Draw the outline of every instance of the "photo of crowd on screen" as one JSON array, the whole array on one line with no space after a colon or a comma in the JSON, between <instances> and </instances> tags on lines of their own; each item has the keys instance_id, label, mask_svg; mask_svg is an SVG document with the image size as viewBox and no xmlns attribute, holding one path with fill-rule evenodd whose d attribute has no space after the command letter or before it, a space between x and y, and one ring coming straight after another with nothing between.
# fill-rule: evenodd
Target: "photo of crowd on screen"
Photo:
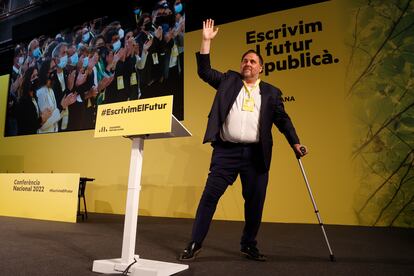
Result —
<instances>
[{"instance_id":1,"label":"photo of crowd on screen","mask_svg":"<svg viewBox=\"0 0 414 276\"><path fill-rule=\"evenodd\" d=\"M183 95L183 63L185 23L184 4L181 0L169 1L156 1L151 9L145 10L137 5L132 12L134 24L124 24L120 21L112 20L105 16L88 21L74 27L65 29L53 36L42 35L32 39L26 43L18 43L15 48L9 88L6 116L5 136L10 136L91 129L95 127L97 105L167 95Z\"/></svg>"}]
</instances>

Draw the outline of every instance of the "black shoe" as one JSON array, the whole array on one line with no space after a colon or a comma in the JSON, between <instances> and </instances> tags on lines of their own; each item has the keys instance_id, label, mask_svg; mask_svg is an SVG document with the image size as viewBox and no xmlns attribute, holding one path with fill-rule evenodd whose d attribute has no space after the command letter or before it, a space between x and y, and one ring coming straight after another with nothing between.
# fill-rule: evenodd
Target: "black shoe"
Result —
<instances>
[{"instance_id":1,"label":"black shoe","mask_svg":"<svg viewBox=\"0 0 414 276\"><path fill-rule=\"evenodd\" d=\"M249 259L257 261L266 261L266 259L265 255L261 254L256 246L242 246L241 248L241 252Z\"/></svg>"},{"instance_id":2,"label":"black shoe","mask_svg":"<svg viewBox=\"0 0 414 276\"><path fill-rule=\"evenodd\" d=\"M178 260L183 261L190 261L194 260L196 256L201 250L201 246L199 243L195 242L190 242L188 245L180 255L178 259Z\"/></svg>"}]
</instances>

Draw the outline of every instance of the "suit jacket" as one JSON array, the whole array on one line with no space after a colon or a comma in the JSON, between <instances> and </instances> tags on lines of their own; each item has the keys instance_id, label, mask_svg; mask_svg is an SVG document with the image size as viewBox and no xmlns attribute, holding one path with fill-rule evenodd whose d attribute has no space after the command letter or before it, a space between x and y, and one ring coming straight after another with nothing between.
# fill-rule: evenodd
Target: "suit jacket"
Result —
<instances>
[{"instance_id":1,"label":"suit jacket","mask_svg":"<svg viewBox=\"0 0 414 276\"><path fill-rule=\"evenodd\" d=\"M33 102L32 103L32 98L28 97L21 97L17 106L17 114L18 130L18 134L21 135L32 134L36 134L38 129L41 127L41 118L38 114L36 109L37 109Z\"/></svg>"},{"instance_id":2,"label":"suit jacket","mask_svg":"<svg viewBox=\"0 0 414 276\"><path fill-rule=\"evenodd\" d=\"M125 70L126 70L128 66L127 67L128 62L127 61L123 62L122 61L118 61L115 68L114 77L113 81L109 84L105 91L105 103L113 103L120 102L128 100L129 92L130 78L130 74L126 79L125 74ZM122 78L123 84L123 88L119 89L118 88L118 78Z\"/></svg>"},{"instance_id":3,"label":"suit jacket","mask_svg":"<svg viewBox=\"0 0 414 276\"><path fill-rule=\"evenodd\" d=\"M243 86L242 77L239 73L231 70L223 73L211 68L209 54L204 54L196 53L198 69L198 76L217 90L208 118L208 123L204 138L203 143L218 141L221 128L231 108ZM265 82L261 81L259 85L261 97L261 105L259 123L259 143L261 164L265 170L269 170L272 154L273 141L271 131L272 125L275 124L281 133L283 133L291 146L300 143L294 127L289 116L285 111L281 97L282 93L279 89Z\"/></svg>"},{"instance_id":4,"label":"suit jacket","mask_svg":"<svg viewBox=\"0 0 414 276\"><path fill-rule=\"evenodd\" d=\"M65 94L66 95L70 93L70 92L67 86L68 84L68 73L64 68L63 73L64 81L65 85L65 89L64 91L61 85L61 84L57 75L57 71L55 70L52 74L52 88L54 92L57 106L60 111L64 110L63 109L61 102ZM59 133L62 129L62 121L61 119L58 123Z\"/></svg>"},{"instance_id":5,"label":"suit jacket","mask_svg":"<svg viewBox=\"0 0 414 276\"><path fill-rule=\"evenodd\" d=\"M66 95L70 93L70 92L67 86L68 82L67 80L68 78L68 72L65 70L63 70L63 74L65 85L65 90L63 90L59 80L57 76L57 71L54 71L52 77L52 88L54 92L57 105L57 107L60 109L58 110L63 110L62 106L61 105L61 101L64 95L66 94Z\"/></svg>"}]
</instances>

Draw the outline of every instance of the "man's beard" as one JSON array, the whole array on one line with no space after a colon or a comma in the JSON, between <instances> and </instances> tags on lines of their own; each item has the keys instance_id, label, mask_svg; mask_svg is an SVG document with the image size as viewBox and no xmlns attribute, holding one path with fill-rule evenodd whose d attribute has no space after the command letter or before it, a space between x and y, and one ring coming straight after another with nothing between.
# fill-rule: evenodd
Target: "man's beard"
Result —
<instances>
[{"instance_id":1,"label":"man's beard","mask_svg":"<svg viewBox=\"0 0 414 276\"><path fill-rule=\"evenodd\" d=\"M250 78L254 77L254 76L251 69L250 68L248 69L243 69L241 74L243 74L241 75L245 78Z\"/></svg>"}]
</instances>

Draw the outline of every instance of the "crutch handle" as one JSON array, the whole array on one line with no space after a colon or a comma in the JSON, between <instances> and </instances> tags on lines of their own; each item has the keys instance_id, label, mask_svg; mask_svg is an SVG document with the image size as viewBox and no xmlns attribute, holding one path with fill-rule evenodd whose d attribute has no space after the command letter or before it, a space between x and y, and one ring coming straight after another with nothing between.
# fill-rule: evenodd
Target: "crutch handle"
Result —
<instances>
[{"instance_id":1,"label":"crutch handle","mask_svg":"<svg viewBox=\"0 0 414 276\"><path fill-rule=\"evenodd\" d=\"M306 153L306 148L303 146L301 146L300 149L301 153L304 154ZM297 159L300 159L301 158L301 154L300 156L296 151L296 155L295 153Z\"/></svg>"}]
</instances>

